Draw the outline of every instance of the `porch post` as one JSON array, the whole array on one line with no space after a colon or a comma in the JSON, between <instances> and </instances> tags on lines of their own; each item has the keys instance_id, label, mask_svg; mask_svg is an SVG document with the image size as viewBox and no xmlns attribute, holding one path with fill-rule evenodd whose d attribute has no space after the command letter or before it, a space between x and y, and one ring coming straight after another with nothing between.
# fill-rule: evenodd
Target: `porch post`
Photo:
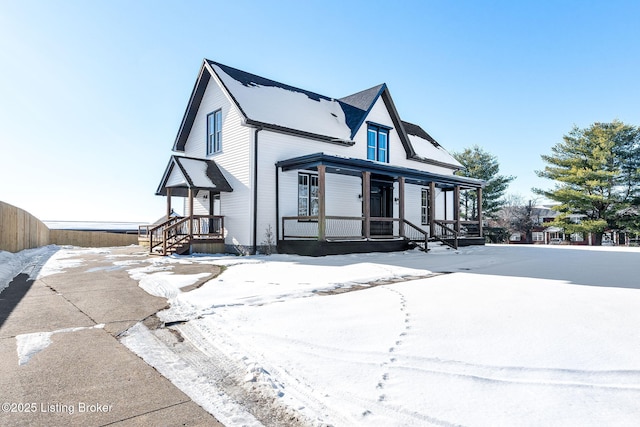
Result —
<instances>
[{"instance_id":1,"label":"porch post","mask_svg":"<svg viewBox=\"0 0 640 427\"><path fill-rule=\"evenodd\" d=\"M193 216L194 200L193 189L189 188L188 192L189 202L189 240L193 240L193 220L194 214Z\"/></svg>"},{"instance_id":2,"label":"porch post","mask_svg":"<svg viewBox=\"0 0 640 427\"><path fill-rule=\"evenodd\" d=\"M171 203L172 188L168 187L166 189L167 204L166 217L167 221L168 220L170 219L171 215L172 208Z\"/></svg>"},{"instance_id":3,"label":"porch post","mask_svg":"<svg viewBox=\"0 0 640 427\"><path fill-rule=\"evenodd\" d=\"M370 218L371 214L370 203L370 172L364 171L362 174L362 183L363 187L362 190L363 204L364 226L364 235L365 239L370 239Z\"/></svg>"},{"instance_id":4,"label":"porch post","mask_svg":"<svg viewBox=\"0 0 640 427\"><path fill-rule=\"evenodd\" d=\"M456 221L455 224L455 232L460 233L461 226L460 215L460 187L461 186L457 185L454 188L454 218L452 218Z\"/></svg>"},{"instance_id":5,"label":"porch post","mask_svg":"<svg viewBox=\"0 0 640 427\"><path fill-rule=\"evenodd\" d=\"M326 193L325 189L326 169L326 165L317 165L318 175L318 241L326 241L326 204L325 199Z\"/></svg>"},{"instance_id":6,"label":"porch post","mask_svg":"<svg viewBox=\"0 0 640 427\"><path fill-rule=\"evenodd\" d=\"M479 237L483 237L483 220L482 199L482 189L480 186L477 190L477 199L478 211L479 233Z\"/></svg>"},{"instance_id":7,"label":"porch post","mask_svg":"<svg viewBox=\"0 0 640 427\"><path fill-rule=\"evenodd\" d=\"M430 230L430 236L432 237L436 235L435 228L435 182L431 181L429 184L429 200L428 211Z\"/></svg>"},{"instance_id":8,"label":"porch post","mask_svg":"<svg viewBox=\"0 0 640 427\"><path fill-rule=\"evenodd\" d=\"M405 217L405 201L404 203L405 195L405 177L398 177L399 189L399 233L400 237L404 237L405 235L404 223Z\"/></svg>"}]
</instances>

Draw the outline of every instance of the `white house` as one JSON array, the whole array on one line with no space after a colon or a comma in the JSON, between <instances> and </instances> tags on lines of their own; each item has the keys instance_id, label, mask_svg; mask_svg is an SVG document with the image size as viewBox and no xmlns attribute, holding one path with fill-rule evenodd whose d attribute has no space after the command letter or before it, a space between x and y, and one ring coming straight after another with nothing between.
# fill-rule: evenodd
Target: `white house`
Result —
<instances>
[{"instance_id":1,"label":"white house","mask_svg":"<svg viewBox=\"0 0 640 427\"><path fill-rule=\"evenodd\" d=\"M482 221L462 221L458 213L460 191L476 190L481 201L483 182L453 175L462 166L419 126L401 120L385 83L339 99L327 97L252 74L209 60L204 60L173 147L173 152L156 193L167 198L167 220L142 231L151 241L151 249L164 253L190 250L194 251L254 253L275 244L279 252L316 255L353 252L401 250L414 245L425 247L428 239L438 238L452 244L482 244ZM186 198L184 216L171 216L172 202L177 197Z\"/></svg>"}]
</instances>

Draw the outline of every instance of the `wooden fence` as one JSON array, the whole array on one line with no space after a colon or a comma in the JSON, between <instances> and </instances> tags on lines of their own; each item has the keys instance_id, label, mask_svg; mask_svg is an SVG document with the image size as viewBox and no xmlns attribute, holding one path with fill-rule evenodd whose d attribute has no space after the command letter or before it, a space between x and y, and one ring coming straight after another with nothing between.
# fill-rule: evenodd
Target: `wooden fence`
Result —
<instances>
[{"instance_id":1,"label":"wooden fence","mask_svg":"<svg viewBox=\"0 0 640 427\"><path fill-rule=\"evenodd\" d=\"M26 211L6 203L0 201L0 250L11 252L17 252L26 249L47 245L50 241L50 231L46 225Z\"/></svg>"},{"instance_id":2,"label":"wooden fence","mask_svg":"<svg viewBox=\"0 0 640 427\"><path fill-rule=\"evenodd\" d=\"M50 230L50 244L63 245L68 245L84 247L102 247L125 246L134 244L138 245L138 238L137 234L126 234L106 232L90 231L64 230Z\"/></svg>"},{"instance_id":3,"label":"wooden fence","mask_svg":"<svg viewBox=\"0 0 640 427\"><path fill-rule=\"evenodd\" d=\"M83 247L100 247L125 246L138 243L137 234L124 234L104 232L65 230L51 230L42 222L24 210L0 201L0 250L11 252L18 252L22 250L44 246L49 244L78 246Z\"/></svg>"}]
</instances>

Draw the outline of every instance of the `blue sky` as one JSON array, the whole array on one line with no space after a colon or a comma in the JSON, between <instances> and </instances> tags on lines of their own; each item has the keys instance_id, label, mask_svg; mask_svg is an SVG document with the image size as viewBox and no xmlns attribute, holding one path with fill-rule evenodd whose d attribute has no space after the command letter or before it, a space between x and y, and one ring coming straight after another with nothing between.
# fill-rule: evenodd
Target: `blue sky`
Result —
<instances>
[{"instance_id":1,"label":"blue sky","mask_svg":"<svg viewBox=\"0 0 640 427\"><path fill-rule=\"evenodd\" d=\"M402 119L420 124L449 151L459 151L476 144L497 157L503 174L518 176L508 191L529 198L531 186L547 188L554 184L537 178L534 172L544 166L539 158L573 128L616 119L640 126L640 2L636 1L273 1L70 1L0 0L0 200L19 206L44 220L151 221L163 215L166 202L155 194L203 57L269 78L337 98L386 82Z\"/></svg>"}]
</instances>

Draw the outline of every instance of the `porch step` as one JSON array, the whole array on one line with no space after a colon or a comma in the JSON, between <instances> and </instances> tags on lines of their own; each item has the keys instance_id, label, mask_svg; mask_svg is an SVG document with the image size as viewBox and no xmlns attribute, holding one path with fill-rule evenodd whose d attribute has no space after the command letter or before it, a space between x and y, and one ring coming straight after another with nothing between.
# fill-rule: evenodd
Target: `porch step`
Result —
<instances>
[{"instance_id":1,"label":"porch step","mask_svg":"<svg viewBox=\"0 0 640 427\"><path fill-rule=\"evenodd\" d=\"M428 246L430 251L432 250L437 251L443 251L456 250L456 249L449 245L439 240L434 238L434 239L429 240Z\"/></svg>"},{"instance_id":2,"label":"porch step","mask_svg":"<svg viewBox=\"0 0 640 427\"><path fill-rule=\"evenodd\" d=\"M431 249L428 247L425 248L424 242L420 242L412 240L409 240L408 244L411 249L413 249L417 248L422 251L425 252L427 252Z\"/></svg>"},{"instance_id":3,"label":"porch step","mask_svg":"<svg viewBox=\"0 0 640 427\"><path fill-rule=\"evenodd\" d=\"M162 247L156 247L152 252L151 250L150 255L162 256L175 254L182 255L189 252L190 246L189 244L180 244L182 245L177 245L169 247L166 254L163 254Z\"/></svg>"}]
</instances>

